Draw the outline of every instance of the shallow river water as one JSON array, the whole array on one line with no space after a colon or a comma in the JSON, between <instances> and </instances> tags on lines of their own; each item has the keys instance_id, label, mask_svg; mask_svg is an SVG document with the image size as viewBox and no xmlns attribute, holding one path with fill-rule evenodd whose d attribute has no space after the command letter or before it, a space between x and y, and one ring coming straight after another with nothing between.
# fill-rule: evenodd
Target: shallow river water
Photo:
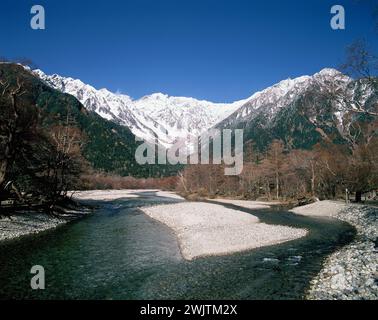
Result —
<instances>
[{"instance_id":1,"label":"shallow river water","mask_svg":"<svg viewBox=\"0 0 378 320\"><path fill-rule=\"evenodd\" d=\"M175 236L167 227L151 219L140 211L139 207L181 201L158 196L153 192L139 192L139 198L123 199L107 202L92 202L99 207L93 214L85 218L47 232L0 244L0 299L215 299L300 299L304 297L310 281L320 270L322 261L333 251L351 241L354 236L354 229L347 224L334 219L306 217L298 216L280 209L259 210L250 210L231 205L224 206L252 213L265 223L307 228L310 232L306 237L281 244L226 256L201 258L193 261L186 261L181 257ZM33 265L41 265L45 268L46 290L31 290L30 285L30 270Z\"/></svg>"}]
</instances>

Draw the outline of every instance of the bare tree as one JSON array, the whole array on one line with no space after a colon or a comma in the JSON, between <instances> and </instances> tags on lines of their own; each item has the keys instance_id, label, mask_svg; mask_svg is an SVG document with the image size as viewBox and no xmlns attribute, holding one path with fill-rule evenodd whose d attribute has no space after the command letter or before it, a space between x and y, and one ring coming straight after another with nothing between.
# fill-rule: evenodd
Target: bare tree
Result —
<instances>
[{"instance_id":1,"label":"bare tree","mask_svg":"<svg viewBox=\"0 0 378 320\"><path fill-rule=\"evenodd\" d=\"M366 78L371 79L373 75L377 72L378 64L378 59L369 49L367 44L365 40L359 39L352 43L351 45L347 47L346 54L346 61L341 67L342 70L351 76L355 78Z\"/></svg>"},{"instance_id":2,"label":"bare tree","mask_svg":"<svg viewBox=\"0 0 378 320\"><path fill-rule=\"evenodd\" d=\"M186 178L183 172L178 172L179 184L179 188L181 188L182 187L186 195L187 193L188 195L188 191Z\"/></svg>"},{"instance_id":3,"label":"bare tree","mask_svg":"<svg viewBox=\"0 0 378 320\"><path fill-rule=\"evenodd\" d=\"M271 176L273 179L275 187L276 197L277 201L280 197L281 189L281 183L280 185L281 177L287 168L287 163L286 158L284 152L284 146L282 142L278 140L274 140L271 145L267 153L267 157L263 162L263 168L264 166L267 173L267 177ZM269 185L269 183L266 184ZM269 188L270 189L270 185Z\"/></svg>"},{"instance_id":4,"label":"bare tree","mask_svg":"<svg viewBox=\"0 0 378 320\"><path fill-rule=\"evenodd\" d=\"M80 175L84 160L81 155L81 149L83 145L83 136L70 112L68 110L65 121L62 125L57 125L51 128L50 131L51 140L55 150L52 153L52 158L50 162L50 169L48 174L52 181L52 192L53 198L58 197L62 195L65 196L69 188L75 186L76 180Z\"/></svg>"},{"instance_id":5,"label":"bare tree","mask_svg":"<svg viewBox=\"0 0 378 320\"><path fill-rule=\"evenodd\" d=\"M363 40L357 40L347 48L346 57L346 62L341 66L341 70L359 81L366 87L365 91L371 90L372 91L376 90L378 84L378 80L376 76L378 72L378 57L369 50L367 43ZM364 101L359 101L352 98L347 86L343 90L341 89L334 93L334 97L336 102L340 103L340 105L345 105L348 111L367 114L374 116L378 116L378 104L376 103L373 110L367 110L364 105Z\"/></svg>"},{"instance_id":6,"label":"bare tree","mask_svg":"<svg viewBox=\"0 0 378 320\"><path fill-rule=\"evenodd\" d=\"M316 185L318 181L318 177L319 163L318 155L315 151L311 150L293 150L289 155L289 161L291 166L296 172L297 177L304 182L310 182L310 188L311 196L314 197L316 196Z\"/></svg>"},{"instance_id":7,"label":"bare tree","mask_svg":"<svg viewBox=\"0 0 378 320\"><path fill-rule=\"evenodd\" d=\"M10 83L3 79L0 80L0 85L2 86L1 99L3 104L1 112L4 113L1 118L0 122L1 138L1 147L2 151L0 157L0 186L5 185L7 174L15 159L17 146L16 141L20 126L20 110L18 104L18 98L22 96L25 92L22 88L22 85L18 77L15 86L10 85Z\"/></svg>"}]
</instances>

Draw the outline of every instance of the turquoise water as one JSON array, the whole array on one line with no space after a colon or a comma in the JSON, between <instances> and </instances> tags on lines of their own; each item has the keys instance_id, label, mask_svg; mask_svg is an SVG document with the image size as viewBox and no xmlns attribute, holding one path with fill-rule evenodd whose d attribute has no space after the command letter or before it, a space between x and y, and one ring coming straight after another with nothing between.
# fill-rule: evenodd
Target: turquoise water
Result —
<instances>
[{"instance_id":1,"label":"turquoise water","mask_svg":"<svg viewBox=\"0 0 378 320\"><path fill-rule=\"evenodd\" d=\"M2 244L0 246L0 299L302 299L310 281L319 271L324 258L338 248L351 241L354 235L354 229L345 223L333 219L300 217L282 210L249 210L230 205L225 206L239 209L256 215L265 223L288 225L308 228L311 232L304 238L277 245L226 256L202 258L192 261L184 261L180 254L176 238L167 227L151 219L140 211L139 207L163 203L171 203L179 200L157 197L154 192L140 192L139 198L118 200L110 202L92 202L99 206L93 215L51 231ZM44 265L46 276L46 290L32 290L30 286L30 270L33 265Z\"/></svg>"}]
</instances>

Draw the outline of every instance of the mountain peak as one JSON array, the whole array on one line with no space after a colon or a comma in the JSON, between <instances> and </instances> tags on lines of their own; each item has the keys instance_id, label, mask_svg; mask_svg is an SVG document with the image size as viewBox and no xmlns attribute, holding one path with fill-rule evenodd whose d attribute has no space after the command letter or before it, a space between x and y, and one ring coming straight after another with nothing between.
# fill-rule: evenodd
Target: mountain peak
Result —
<instances>
[{"instance_id":1,"label":"mountain peak","mask_svg":"<svg viewBox=\"0 0 378 320\"><path fill-rule=\"evenodd\" d=\"M344 75L341 72L336 69L332 68L323 68L323 69L314 75L314 76L319 75L335 76L340 75Z\"/></svg>"},{"instance_id":2,"label":"mountain peak","mask_svg":"<svg viewBox=\"0 0 378 320\"><path fill-rule=\"evenodd\" d=\"M170 97L166 94L165 94L158 92L159 93L154 93L150 95L145 96L141 99L150 98L157 100L161 100L169 98Z\"/></svg>"}]
</instances>

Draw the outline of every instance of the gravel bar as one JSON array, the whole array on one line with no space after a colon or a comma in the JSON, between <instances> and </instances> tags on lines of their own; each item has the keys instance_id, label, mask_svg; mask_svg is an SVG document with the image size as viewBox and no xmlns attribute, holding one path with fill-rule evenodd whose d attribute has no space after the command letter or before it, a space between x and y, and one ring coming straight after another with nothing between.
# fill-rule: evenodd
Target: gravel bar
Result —
<instances>
[{"instance_id":1,"label":"gravel bar","mask_svg":"<svg viewBox=\"0 0 378 320\"><path fill-rule=\"evenodd\" d=\"M306 229L302 229L276 225L278 226L261 223L258 218L250 214L237 210L225 208L224 206L220 205L201 202L184 202L180 203L142 208L145 213L152 218L163 223L173 230L177 237L182 255L186 260L190 260L201 257L216 255L224 255L243 251L265 246L272 245L296 239L304 236L308 233Z\"/></svg>"}]
</instances>

